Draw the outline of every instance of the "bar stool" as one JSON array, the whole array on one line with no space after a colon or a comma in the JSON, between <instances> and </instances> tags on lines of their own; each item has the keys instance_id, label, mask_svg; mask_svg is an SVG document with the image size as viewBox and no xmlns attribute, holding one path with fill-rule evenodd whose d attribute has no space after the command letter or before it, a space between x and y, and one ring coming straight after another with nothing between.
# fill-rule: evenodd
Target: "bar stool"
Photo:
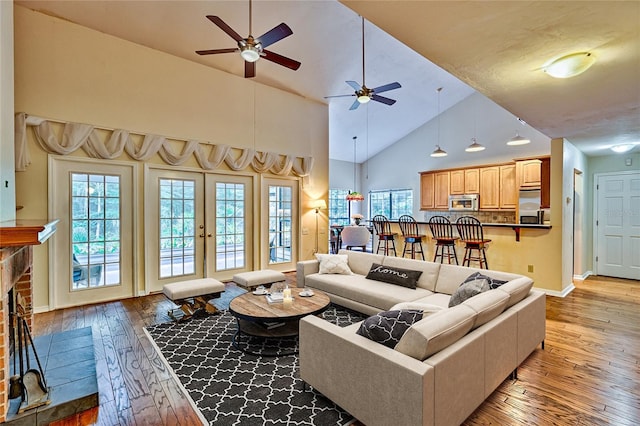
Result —
<instances>
[{"instance_id":1,"label":"bar stool","mask_svg":"<svg viewBox=\"0 0 640 426\"><path fill-rule=\"evenodd\" d=\"M395 256L397 256L395 245L395 237L398 233L392 233L389 221L384 215L377 215L372 218L375 231L378 236L378 243L376 253L380 252L381 243L384 242L383 250L385 255L387 255L392 248ZM391 247L389 247L389 243L391 243Z\"/></svg>"},{"instance_id":2,"label":"bar stool","mask_svg":"<svg viewBox=\"0 0 640 426\"><path fill-rule=\"evenodd\" d=\"M480 268L488 269L488 265L485 252L486 244L492 240L484 238L482 226L480 222L477 218L470 216L463 216L456 221L456 225L461 241L465 243L465 253L463 261L463 266L470 266L470 261L475 261L479 262ZM477 251L477 256L473 255L474 250Z\"/></svg>"},{"instance_id":3,"label":"bar stool","mask_svg":"<svg viewBox=\"0 0 640 426\"><path fill-rule=\"evenodd\" d=\"M403 215L399 217L399 225L404 239L403 258L407 250L407 246L409 245L409 249L412 259L415 259L416 252L422 255L422 260L425 260L424 253L422 247L422 239L427 236L418 233L418 226L414 218L409 215ZM415 249L417 245L419 251Z\"/></svg>"},{"instance_id":4,"label":"bar stool","mask_svg":"<svg viewBox=\"0 0 640 426\"><path fill-rule=\"evenodd\" d=\"M445 256L448 260L450 265L452 257L458 265L458 261L455 249L455 243L458 238L453 235L453 228L449 219L443 216L433 216L429 221L429 225L433 238L436 242L434 258L433 261L436 262L438 257L440 257L440 262L443 263Z\"/></svg>"}]
</instances>

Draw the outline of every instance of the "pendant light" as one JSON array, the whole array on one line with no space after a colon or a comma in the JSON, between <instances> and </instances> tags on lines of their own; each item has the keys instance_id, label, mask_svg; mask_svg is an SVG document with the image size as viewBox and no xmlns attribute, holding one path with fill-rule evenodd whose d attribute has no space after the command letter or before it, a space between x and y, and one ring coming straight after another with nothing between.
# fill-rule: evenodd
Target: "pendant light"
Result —
<instances>
[{"instance_id":1,"label":"pendant light","mask_svg":"<svg viewBox=\"0 0 640 426\"><path fill-rule=\"evenodd\" d=\"M514 137L509 140L506 144L510 146L516 146L523 145L527 144L531 142L530 139L520 136L518 131L516 129L516 133ZM522 119L518 117L516 117L517 121L522 125L525 126L527 123Z\"/></svg>"},{"instance_id":2,"label":"pendant light","mask_svg":"<svg viewBox=\"0 0 640 426\"><path fill-rule=\"evenodd\" d=\"M442 86L436 89L438 95L438 99L437 106L438 104L437 126L437 139L438 143L435 150L429 156L436 158L440 157L444 157L448 155L446 151L442 150L439 144L440 142L440 94L442 90Z\"/></svg>"},{"instance_id":3,"label":"pendant light","mask_svg":"<svg viewBox=\"0 0 640 426\"><path fill-rule=\"evenodd\" d=\"M346 201L364 201L364 195L356 191L355 192L356 184L356 146L357 136L353 136L354 149L354 153L353 166L354 170L353 181L353 185L354 191L350 191L346 197Z\"/></svg>"},{"instance_id":4,"label":"pendant light","mask_svg":"<svg viewBox=\"0 0 640 426\"><path fill-rule=\"evenodd\" d=\"M466 152L477 152L485 150L485 147L477 142L476 136L477 134L477 100L474 109L474 137L471 138L472 143L466 148L465 149Z\"/></svg>"}]
</instances>

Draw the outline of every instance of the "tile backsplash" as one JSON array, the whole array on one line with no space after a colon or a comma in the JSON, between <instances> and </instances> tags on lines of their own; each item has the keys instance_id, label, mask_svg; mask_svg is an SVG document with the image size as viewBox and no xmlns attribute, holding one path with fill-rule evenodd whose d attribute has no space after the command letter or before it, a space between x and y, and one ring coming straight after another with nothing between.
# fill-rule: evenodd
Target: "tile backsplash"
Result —
<instances>
[{"instance_id":1,"label":"tile backsplash","mask_svg":"<svg viewBox=\"0 0 640 426\"><path fill-rule=\"evenodd\" d=\"M424 211L424 221L427 222L432 216L443 216L448 218L453 224L459 217L466 216L473 216L479 219L483 223L516 223L515 211L477 211L473 212L469 211L465 212L435 211Z\"/></svg>"}]
</instances>

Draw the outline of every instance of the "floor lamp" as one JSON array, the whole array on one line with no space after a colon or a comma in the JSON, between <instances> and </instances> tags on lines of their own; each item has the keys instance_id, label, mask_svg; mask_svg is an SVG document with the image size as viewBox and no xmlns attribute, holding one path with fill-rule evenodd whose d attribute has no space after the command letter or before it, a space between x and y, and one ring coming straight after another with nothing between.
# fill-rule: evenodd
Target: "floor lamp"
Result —
<instances>
[{"instance_id":1,"label":"floor lamp","mask_svg":"<svg viewBox=\"0 0 640 426\"><path fill-rule=\"evenodd\" d=\"M319 211L322 209L326 209L327 207L325 200L321 199L313 202L311 207L315 209L315 226L316 230L315 235L315 246L314 253L318 253L319 247L319 222L318 224Z\"/></svg>"}]
</instances>

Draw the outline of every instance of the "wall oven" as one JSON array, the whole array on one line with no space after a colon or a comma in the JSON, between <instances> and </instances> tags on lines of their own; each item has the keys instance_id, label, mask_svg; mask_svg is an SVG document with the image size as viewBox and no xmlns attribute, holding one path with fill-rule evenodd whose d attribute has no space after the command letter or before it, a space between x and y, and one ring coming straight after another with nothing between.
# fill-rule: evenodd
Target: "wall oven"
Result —
<instances>
[{"instance_id":1,"label":"wall oven","mask_svg":"<svg viewBox=\"0 0 640 426\"><path fill-rule=\"evenodd\" d=\"M465 195L449 195L449 211L479 211L479 194L467 194Z\"/></svg>"}]
</instances>

